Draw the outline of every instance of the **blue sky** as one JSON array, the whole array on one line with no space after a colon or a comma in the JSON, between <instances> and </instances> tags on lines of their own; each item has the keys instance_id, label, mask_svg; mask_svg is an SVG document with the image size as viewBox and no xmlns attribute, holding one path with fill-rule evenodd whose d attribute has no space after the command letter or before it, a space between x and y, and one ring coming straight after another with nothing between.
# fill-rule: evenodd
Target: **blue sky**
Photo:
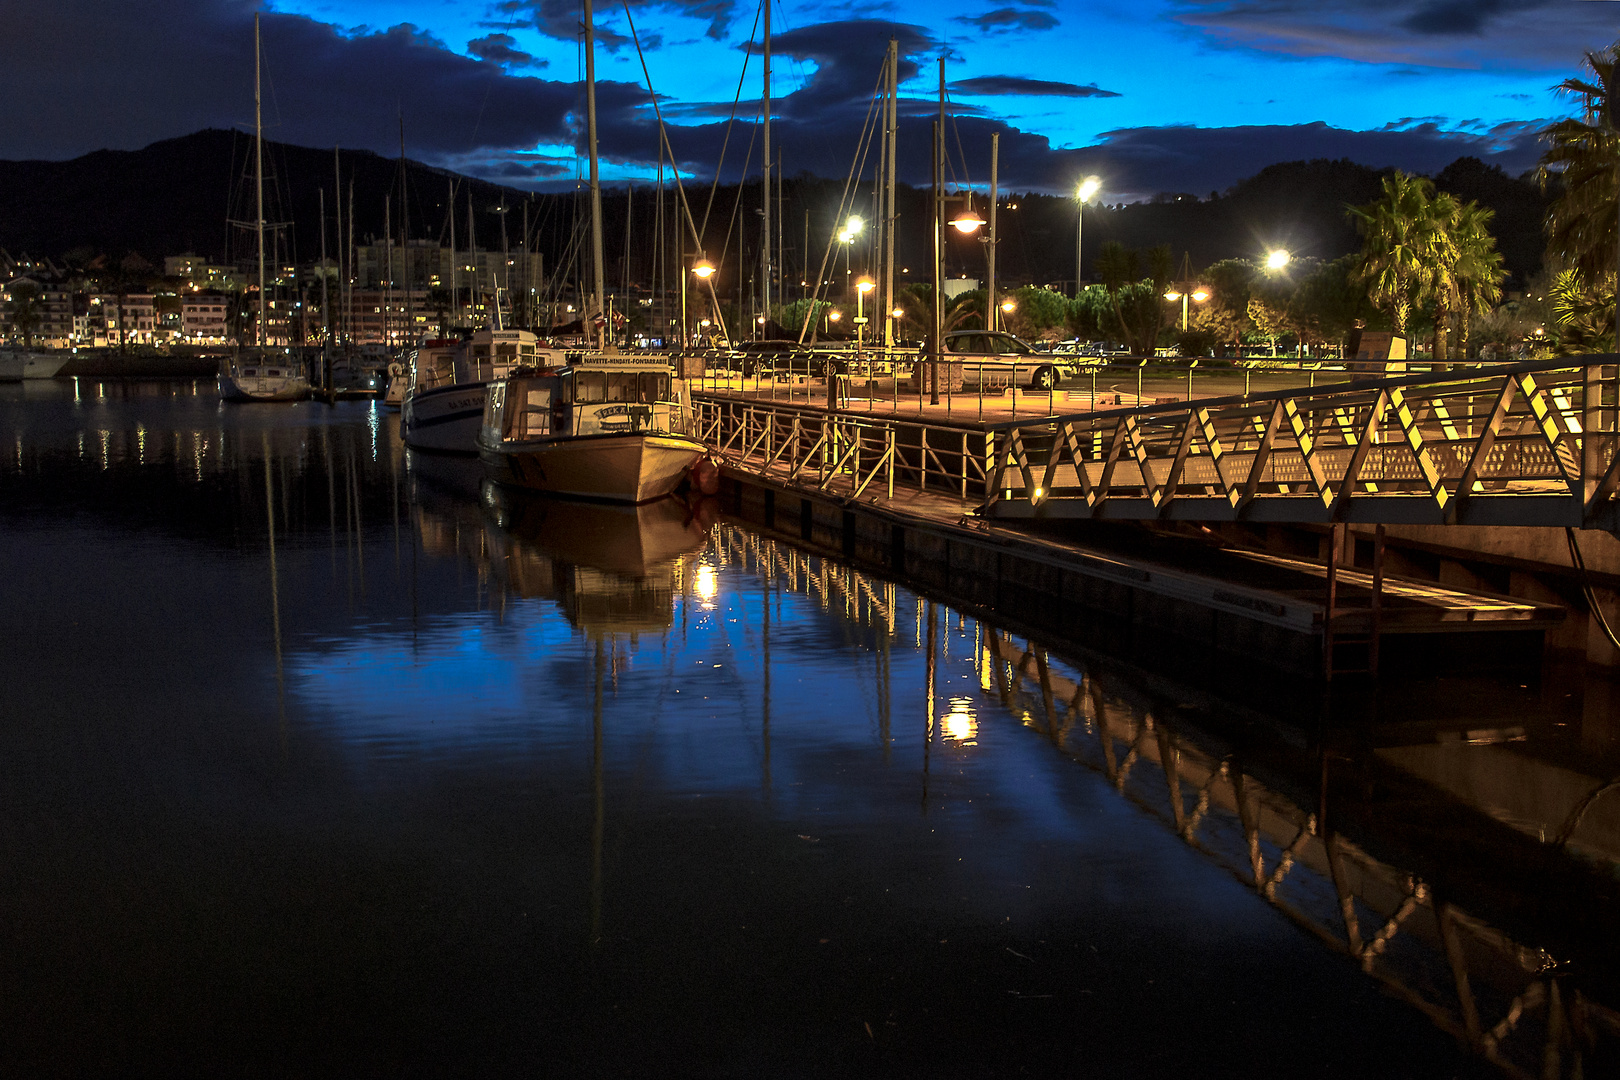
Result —
<instances>
[{"instance_id":1,"label":"blue sky","mask_svg":"<svg viewBox=\"0 0 1620 1080\"><path fill-rule=\"evenodd\" d=\"M1550 88L1578 70L1582 53L1620 38L1620 4L1589 0L1025 0L900 0L862 4L781 2L774 8L778 137L789 170L840 176L848 164L887 37L898 36L908 61L901 157L913 181L924 181L938 54L945 53L952 108L972 179L983 180L990 131L1002 131L1003 172L1012 186L1062 191L1075 174L1102 172L1114 202L1168 190L1220 189L1274 161L1327 156L1429 171L1469 153L1518 172L1536 160L1536 130L1569 108ZM205 126L240 124L251 116L251 13L264 11L273 136L307 145L347 144L393 153L402 110L412 156L522 186L567 187L575 171L579 64L577 0L169 0L155 6L112 0L9 0L0 41L0 91L29 107L0 123L0 158L64 158L104 147L129 149ZM684 170L700 176L712 171L758 9L757 0L632 0L632 11ZM621 4L603 3L598 10L606 176L625 179L651 175L657 155L645 88ZM750 119L760 87L757 59L743 86Z\"/></svg>"}]
</instances>

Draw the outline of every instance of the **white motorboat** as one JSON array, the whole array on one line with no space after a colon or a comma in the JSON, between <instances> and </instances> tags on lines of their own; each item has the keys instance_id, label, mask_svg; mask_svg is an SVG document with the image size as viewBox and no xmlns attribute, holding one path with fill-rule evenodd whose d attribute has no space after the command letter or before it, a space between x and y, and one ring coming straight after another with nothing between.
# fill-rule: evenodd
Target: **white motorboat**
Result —
<instances>
[{"instance_id":1,"label":"white motorboat","mask_svg":"<svg viewBox=\"0 0 1620 1080\"><path fill-rule=\"evenodd\" d=\"M478 434L484 411L485 391L492 380L500 378L520 365L531 367L562 361L561 351L539 347L536 336L528 330L484 329L464 342L433 341L420 346L411 361L402 406L402 434L406 445L419 449L473 454L478 452Z\"/></svg>"},{"instance_id":2,"label":"white motorboat","mask_svg":"<svg viewBox=\"0 0 1620 1080\"><path fill-rule=\"evenodd\" d=\"M673 493L707 451L703 443L681 432L684 406L675 393L671 369L666 363L599 355L580 357L567 367L551 372L518 372L490 383L478 437L478 451L492 477L501 483L557 495L629 503L643 503Z\"/></svg>"},{"instance_id":3,"label":"white motorboat","mask_svg":"<svg viewBox=\"0 0 1620 1080\"><path fill-rule=\"evenodd\" d=\"M218 379L219 392L223 400L245 402L275 402L303 400L309 396L310 388L307 376L291 358L268 352L245 352L241 355L221 359Z\"/></svg>"}]
</instances>

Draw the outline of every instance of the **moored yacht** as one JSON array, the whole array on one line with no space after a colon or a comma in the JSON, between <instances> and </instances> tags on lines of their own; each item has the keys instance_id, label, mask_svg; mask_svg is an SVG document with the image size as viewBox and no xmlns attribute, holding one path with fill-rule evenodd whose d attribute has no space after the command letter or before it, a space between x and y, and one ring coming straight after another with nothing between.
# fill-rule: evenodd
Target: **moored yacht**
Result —
<instances>
[{"instance_id":1,"label":"moored yacht","mask_svg":"<svg viewBox=\"0 0 1620 1080\"><path fill-rule=\"evenodd\" d=\"M682 433L684 410L668 363L599 354L578 357L559 370L515 372L490 384L478 434L478 453L497 482L557 495L639 504L672 493L706 454L705 444Z\"/></svg>"},{"instance_id":2,"label":"moored yacht","mask_svg":"<svg viewBox=\"0 0 1620 1080\"><path fill-rule=\"evenodd\" d=\"M439 340L420 345L411 361L403 400L402 431L404 442L413 448L453 452L478 453L477 439L488 385L520 365L534 366L560 359L561 353L539 347L536 336L528 330L484 329L463 343Z\"/></svg>"},{"instance_id":3,"label":"moored yacht","mask_svg":"<svg viewBox=\"0 0 1620 1080\"><path fill-rule=\"evenodd\" d=\"M253 401L274 402L302 400L310 395L309 380L299 364L286 355L264 350L247 350L237 355L221 359L218 380L219 392L223 400L249 402Z\"/></svg>"}]
</instances>

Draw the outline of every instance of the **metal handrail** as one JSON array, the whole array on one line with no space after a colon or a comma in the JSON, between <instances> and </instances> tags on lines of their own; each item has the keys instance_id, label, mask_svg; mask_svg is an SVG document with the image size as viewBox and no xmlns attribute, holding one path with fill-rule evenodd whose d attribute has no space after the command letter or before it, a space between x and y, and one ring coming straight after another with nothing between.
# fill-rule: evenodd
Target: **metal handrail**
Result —
<instances>
[{"instance_id":1,"label":"metal handrail","mask_svg":"<svg viewBox=\"0 0 1620 1080\"><path fill-rule=\"evenodd\" d=\"M1234 520L1575 525L1612 521L1620 472L1620 356L1604 355L1357 381L1345 385L1295 389L988 425L995 441L994 466L985 490L987 511L1001 517L1090 517Z\"/></svg>"}]
</instances>

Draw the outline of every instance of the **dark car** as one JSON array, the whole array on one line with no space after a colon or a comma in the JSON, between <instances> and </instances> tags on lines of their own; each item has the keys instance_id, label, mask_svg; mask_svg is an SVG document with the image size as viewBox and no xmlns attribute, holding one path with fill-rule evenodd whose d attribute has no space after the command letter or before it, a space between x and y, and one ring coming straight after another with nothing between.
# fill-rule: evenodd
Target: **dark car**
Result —
<instances>
[{"instance_id":1,"label":"dark car","mask_svg":"<svg viewBox=\"0 0 1620 1080\"><path fill-rule=\"evenodd\" d=\"M740 371L744 377L806 376L823 377L831 373L848 374L848 363L844 358L791 340L768 339L743 343L729 354L725 366L732 370Z\"/></svg>"}]
</instances>

